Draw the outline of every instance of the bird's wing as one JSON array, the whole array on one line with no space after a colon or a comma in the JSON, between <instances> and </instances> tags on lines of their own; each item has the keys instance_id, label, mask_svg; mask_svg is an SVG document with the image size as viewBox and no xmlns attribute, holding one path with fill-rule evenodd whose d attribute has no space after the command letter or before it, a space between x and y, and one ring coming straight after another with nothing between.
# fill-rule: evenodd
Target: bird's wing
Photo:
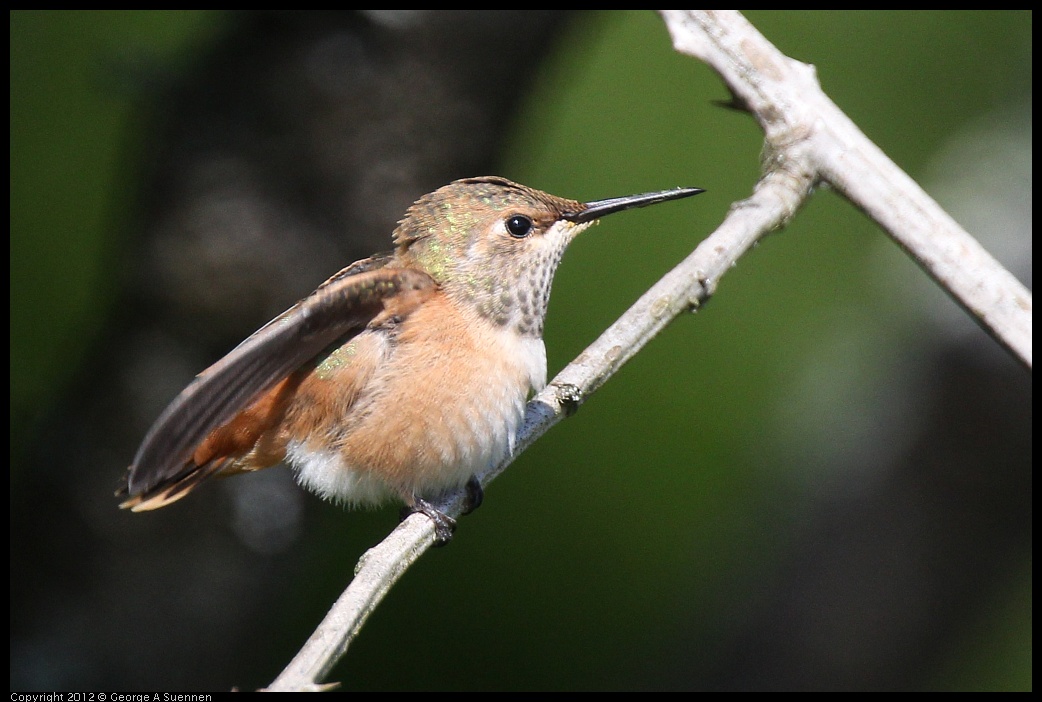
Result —
<instances>
[{"instance_id":1,"label":"bird's wing","mask_svg":"<svg viewBox=\"0 0 1042 702\"><path fill-rule=\"evenodd\" d=\"M166 408L147 433L127 473L126 484L119 493L131 497L123 506L133 507L158 486L168 485L199 469L191 462L192 454L211 432L225 424L259 397L337 340L347 338L365 329L367 325L390 316L405 316L423 302L437 288L434 280L418 270L383 267L387 261L367 259L344 269L325 282L312 294L258 330L220 360L201 373Z\"/></svg>"}]
</instances>

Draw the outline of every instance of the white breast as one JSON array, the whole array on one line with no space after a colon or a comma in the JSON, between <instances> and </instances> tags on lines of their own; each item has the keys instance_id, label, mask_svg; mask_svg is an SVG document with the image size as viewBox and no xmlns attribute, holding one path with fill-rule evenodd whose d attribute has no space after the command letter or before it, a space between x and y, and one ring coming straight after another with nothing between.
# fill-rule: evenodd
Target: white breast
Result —
<instances>
[{"instance_id":1,"label":"white breast","mask_svg":"<svg viewBox=\"0 0 1042 702\"><path fill-rule=\"evenodd\" d=\"M543 388L546 382L545 346L540 338L522 337L508 329L456 324L448 329L422 324L422 318L403 329L351 411L350 421L339 424L333 437L328 427L322 436L288 442L286 460L296 471L299 483L327 499L354 504L377 504L392 496L407 501L413 496L430 498L463 486L470 477L511 455L529 392ZM432 334L452 334L451 339L437 339L437 344L426 343Z\"/></svg>"}]
</instances>

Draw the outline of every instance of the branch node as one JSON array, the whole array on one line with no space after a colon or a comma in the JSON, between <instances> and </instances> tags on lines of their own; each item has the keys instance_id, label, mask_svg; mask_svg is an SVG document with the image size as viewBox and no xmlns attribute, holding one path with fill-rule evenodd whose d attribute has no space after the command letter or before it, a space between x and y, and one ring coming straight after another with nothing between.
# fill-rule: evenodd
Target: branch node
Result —
<instances>
[{"instance_id":1,"label":"branch node","mask_svg":"<svg viewBox=\"0 0 1042 702\"><path fill-rule=\"evenodd\" d=\"M574 415L584 400L584 393L578 386L570 383L554 383L556 397L566 418Z\"/></svg>"}]
</instances>

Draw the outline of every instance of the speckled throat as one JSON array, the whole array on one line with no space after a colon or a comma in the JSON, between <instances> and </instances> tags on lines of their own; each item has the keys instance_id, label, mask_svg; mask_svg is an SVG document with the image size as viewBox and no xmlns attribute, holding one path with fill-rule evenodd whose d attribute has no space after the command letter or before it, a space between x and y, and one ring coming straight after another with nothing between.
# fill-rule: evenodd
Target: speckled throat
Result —
<instances>
[{"instance_id":1,"label":"speckled throat","mask_svg":"<svg viewBox=\"0 0 1042 702\"><path fill-rule=\"evenodd\" d=\"M424 197L410 209L394 234L399 256L432 276L453 300L474 310L478 316L498 326L511 327L524 336L541 337L553 277L569 242L593 221L577 223L564 219L568 214L584 211L586 204L557 197L499 178L461 180L457 188L449 186Z\"/></svg>"}]
</instances>

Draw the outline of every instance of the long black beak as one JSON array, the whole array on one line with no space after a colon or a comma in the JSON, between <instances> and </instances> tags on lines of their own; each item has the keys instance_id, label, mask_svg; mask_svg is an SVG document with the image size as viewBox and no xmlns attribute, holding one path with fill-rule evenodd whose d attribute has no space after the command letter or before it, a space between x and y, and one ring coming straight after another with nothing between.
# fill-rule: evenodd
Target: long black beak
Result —
<instances>
[{"instance_id":1,"label":"long black beak","mask_svg":"<svg viewBox=\"0 0 1042 702\"><path fill-rule=\"evenodd\" d=\"M692 196L706 191L699 188L675 188L677 189L612 198L585 203L584 209L574 212L567 212L562 215L562 219L578 224L588 222L610 214L629 209L637 208L668 201Z\"/></svg>"}]
</instances>

